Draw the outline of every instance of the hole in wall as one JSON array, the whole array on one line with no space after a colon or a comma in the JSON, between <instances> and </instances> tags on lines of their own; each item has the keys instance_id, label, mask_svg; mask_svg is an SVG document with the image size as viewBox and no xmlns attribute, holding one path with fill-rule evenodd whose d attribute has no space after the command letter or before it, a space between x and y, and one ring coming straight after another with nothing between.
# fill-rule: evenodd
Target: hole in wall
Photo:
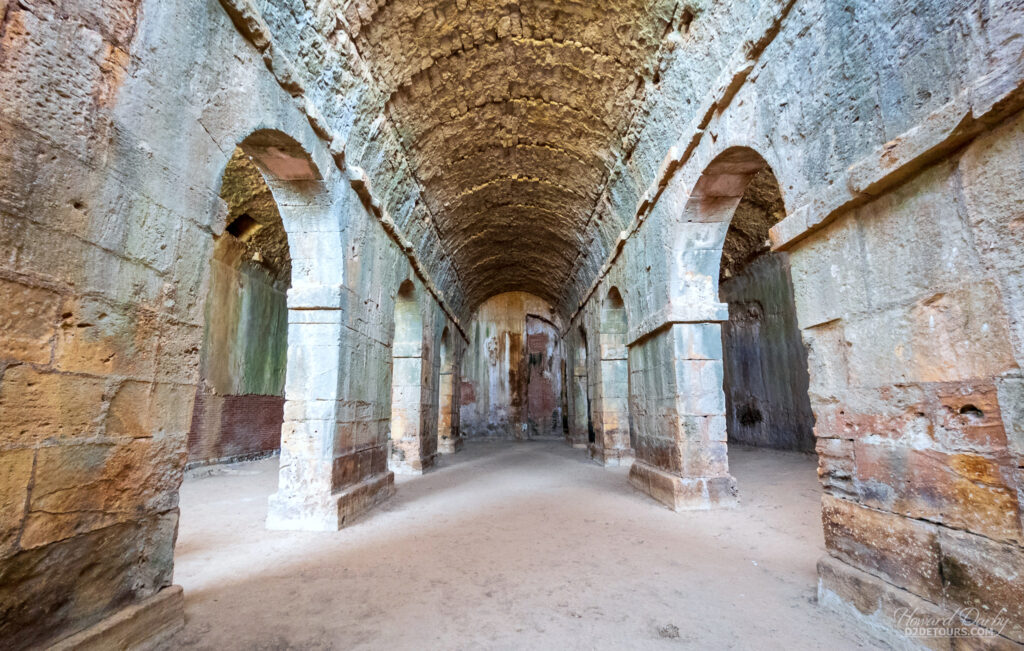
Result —
<instances>
[{"instance_id":1,"label":"hole in wall","mask_svg":"<svg viewBox=\"0 0 1024 651\"><path fill-rule=\"evenodd\" d=\"M242 213L226 227L227 232L236 238L244 241L250 239L263 226L254 219L248 213Z\"/></svg>"},{"instance_id":2,"label":"hole in wall","mask_svg":"<svg viewBox=\"0 0 1024 651\"><path fill-rule=\"evenodd\" d=\"M979 419L984 417L984 412L972 404L966 404L958 410L959 414L967 416L971 418L977 418Z\"/></svg>"},{"instance_id":3,"label":"hole in wall","mask_svg":"<svg viewBox=\"0 0 1024 651\"><path fill-rule=\"evenodd\" d=\"M683 10L680 19L680 26L679 31L684 34L688 33L695 16L694 12L688 8Z\"/></svg>"},{"instance_id":4,"label":"hole in wall","mask_svg":"<svg viewBox=\"0 0 1024 651\"><path fill-rule=\"evenodd\" d=\"M751 427L755 426L763 421L763 416L760 410L755 405L747 404L740 407L738 417L740 424L746 427Z\"/></svg>"}]
</instances>

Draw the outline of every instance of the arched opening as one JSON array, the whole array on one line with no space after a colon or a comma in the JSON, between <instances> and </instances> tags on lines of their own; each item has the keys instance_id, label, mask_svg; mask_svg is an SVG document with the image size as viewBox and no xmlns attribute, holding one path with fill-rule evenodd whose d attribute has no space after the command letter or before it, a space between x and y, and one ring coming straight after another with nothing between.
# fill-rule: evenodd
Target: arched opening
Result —
<instances>
[{"instance_id":1,"label":"arched opening","mask_svg":"<svg viewBox=\"0 0 1024 651\"><path fill-rule=\"evenodd\" d=\"M609 289L601 306L600 323L600 383L598 396L597 433L591 447L591 456L605 465L619 465L632 459L631 433L629 411L629 372L627 338L628 330L627 310L620 290L614 286Z\"/></svg>"},{"instance_id":2,"label":"arched opening","mask_svg":"<svg viewBox=\"0 0 1024 651\"><path fill-rule=\"evenodd\" d=\"M433 463L433 450L427 451L424 434L425 429L423 402L423 377L425 370L423 360L423 345L424 329L418 290L412 280L407 279L399 286L394 305L394 333L392 349L392 377L389 466L392 471L403 474L420 474Z\"/></svg>"},{"instance_id":3,"label":"arched opening","mask_svg":"<svg viewBox=\"0 0 1024 651\"><path fill-rule=\"evenodd\" d=\"M769 229L785 216L784 196L773 172L761 156L748 148L732 148L719 155L705 170L691 193L680 228L692 239L705 244L701 247L690 246L680 254L681 301L699 296L706 314L713 317L706 322L681 326L677 340L683 342L677 354L688 359L678 372L677 395L682 396L694 425L679 439L681 468L693 465L723 486L719 503L734 501L737 483L747 502L783 516L777 526L799 529L801 538L809 541L820 535L820 489L813 457L813 417L809 403L807 358L798 326L787 253L770 251ZM807 548L806 561L811 564L821 548Z\"/></svg>"},{"instance_id":4,"label":"arched opening","mask_svg":"<svg viewBox=\"0 0 1024 651\"><path fill-rule=\"evenodd\" d=\"M768 447L774 439L794 441L783 449L807 451L813 425L809 404L807 361L796 319L795 305L786 256L769 252L768 230L784 216L781 189L766 161L752 149L737 146L718 155L700 175L673 227L673 260L668 280L673 320L669 327L651 335L636 353L636 378L652 383L631 397L638 406L637 461L631 469L630 482L677 510L704 509L737 504L737 479L750 481L754 498L790 504L793 492L813 498L799 507L814 513L818 486L812 460L800 452L787 456L748 453L756 448L739 445ZM799 478L793 491L778 491L779 482L765 480L782 475ZM651 397L662 393L673 397L668 407ZM803 523L818 529L816 516ZM664 428L666 412L672 425Z\"/></svg>"},{"instance_id":5,"label":"arched opening","mask_svg":"<svg viewBox=\"0 0 1024 651\"><path fill-rule=\"evenodd\" d=\"M280 449L286 367L288 318L286 294L291 284L291 260L287 238L278 207L256 163L240 148L236 148L225 169L220 194L228 209L223 232L216 237L210 262L203 343L200 355L200 373L188 443L188 464L193 467L270 456Z\"/></svg>"},{"instance_id":6,"label":"arched opening","mask_svg":"<svg viewBox=\"0 0 1024 651\"><path fill-rule=\"evenodd\" d=\"M813 416L809 399L807 357L798 325L787 253L770 251L769 229L786 215L777 179L765 163L750 179L734 212L723 244L719 280L719 298L728 305L729 318L722 328L727 433L729 443L804 452L814 451Z\"/></svg>"}]
</instances>

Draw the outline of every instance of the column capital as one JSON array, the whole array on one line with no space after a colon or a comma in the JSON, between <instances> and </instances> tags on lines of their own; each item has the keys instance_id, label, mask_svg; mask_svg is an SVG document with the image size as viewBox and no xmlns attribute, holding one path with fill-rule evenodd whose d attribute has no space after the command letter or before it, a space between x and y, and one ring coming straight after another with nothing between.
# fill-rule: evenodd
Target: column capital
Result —
<instances>
[{"instance_id":1,"label":"column capital","mask_svg":"<svg viewBox=\"0 0 1024 651\"><path fill-rule=\"evenodd\" d=\"M340 310L345 307L346 301L347 288L341 284L335 285L324 285L294 286L287 291L287 307L291 310Z\"/></svg>"},{"instance_id":2,"label":"column capital","mask_svg":"<svg viewBox=\"0 0 1024 651\"><path fill-rule=\"evenodd\" d=\"M724 303L713 302L694 304L670 304L642 321L634 328L630 328L628 335L628 346L633 346L639 340L667 326L675 324L720 323L728 321L728 305Z\"/></svg>"}]
</instances>

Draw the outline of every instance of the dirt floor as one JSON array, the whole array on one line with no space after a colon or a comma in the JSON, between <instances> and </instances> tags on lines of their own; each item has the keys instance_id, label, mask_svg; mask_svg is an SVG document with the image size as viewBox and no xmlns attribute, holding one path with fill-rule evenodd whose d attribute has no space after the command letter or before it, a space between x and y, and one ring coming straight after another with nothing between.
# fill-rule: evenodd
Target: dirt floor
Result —
<instances>
[{"instance_id":1,"label":"dirt floor","mask_svg":"<svg viewBox=\"0 0 1024 651\"><path fill-rule=\"evenodd\" d=\"M332 533L269 532L263 529L267 498L276 488L277 458L232 466L208 477L187 480L181 489L181 523L176 552L175 582L185 589L187 626L172 643L174 648L231 649L614 649L655 648L818 649L879 648L876 640L815 605L815 563L823 551L815 460L808 455L742 448L731 449L732 470L740 486L742 507L714 512L673 513L627 485L626 468L604 469L586 459L585 452L557 443L470 442L457 456L444 458L439 468L421 477L399 479L397 496L345 530Z\"/></svg>"}]
</instances>

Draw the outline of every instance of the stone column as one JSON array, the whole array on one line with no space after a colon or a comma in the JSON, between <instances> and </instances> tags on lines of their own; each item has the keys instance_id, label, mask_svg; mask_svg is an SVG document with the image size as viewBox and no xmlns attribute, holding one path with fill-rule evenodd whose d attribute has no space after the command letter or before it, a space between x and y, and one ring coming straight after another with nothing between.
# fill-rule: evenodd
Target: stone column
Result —
<instances>
[{"instance_id":1,"label":"stone column","mask_svg":"<svg viewBox=\"0 0 1024 651\"><path fill-rule=\"evenodd\" d=\"M570 442L573 447L585 449L589 447L589 430L592 425L589 412L588 381L585 352L581 343L573 357L573 366L570 390L571 398Z\"/></svg>"},{"instance_id":2,"label":"stone column","mask_svg":"<svg viewBox=\"0 0 1024 651\"><path fill-rule=\"evenodd\" d=\"M424 458L422 437L430 435L424 421L424 357L421 342L395 342L392 372L391 448L390 469L400 474L421 474L435 462L433 455Z\"/></svg>"},{"instance_id":3,"label":"stone column","mask_svg":"<svg viewBox=\"0 0 1024 651\"><path fill-rule=\"evenodd\" d=\"M597 440L590 455L607 466L627 465L634 456L630 444L629 405L629 374L628 349L622 345L624 333L616 338L601 334L601 358L600 395L596 402L598 407L597 419L598 423Z\"/></svg>"},{"instance_id":4,"label":"stone column","mask_svg":"<svg viewBox=\"0 0 1024 651\"><path fill-rule=\"evenodd\" d=\"M292 288L288 295L289 321L287 382L278 492L270 496L267 528L275 529L326 531L338 529L360 514L394 493L393 474L387 470L385 449L371 422L361 422L359 411L347 406L361 402L348 395L358 383L345 381L367 370L358 368L362 346L371 345L358 339L360 335L345 325L348 290L341 286Z\"/></svg>"},{"instance_id":5,"label":"stone column","mask_svg":"<svg viewBox=\"0 0 1024 651\"><path fill-rule=\"evenodd\" d=\"M442 368L440 376L439 396L438 433L438 452L442 454L451 454L457 452L462 446L462 440L458 433L457 425L455 420L456 386L458 376L450 366Z\"/></svg>"},{"instance_id":6,"label":"stone column","mask_svg":"<svg viewBox=\"0 0 1024 651\"><path fill-rule=\"evenodd\" d=\"M713 322L673 322L638 341L630 347L631 387L630 404L636 429L636 457L629 474L629 483L676 511L705 509L734 505L737 500L736 482L728 471L722 353L720 324Z\"/></svg>"}]
</instances>

